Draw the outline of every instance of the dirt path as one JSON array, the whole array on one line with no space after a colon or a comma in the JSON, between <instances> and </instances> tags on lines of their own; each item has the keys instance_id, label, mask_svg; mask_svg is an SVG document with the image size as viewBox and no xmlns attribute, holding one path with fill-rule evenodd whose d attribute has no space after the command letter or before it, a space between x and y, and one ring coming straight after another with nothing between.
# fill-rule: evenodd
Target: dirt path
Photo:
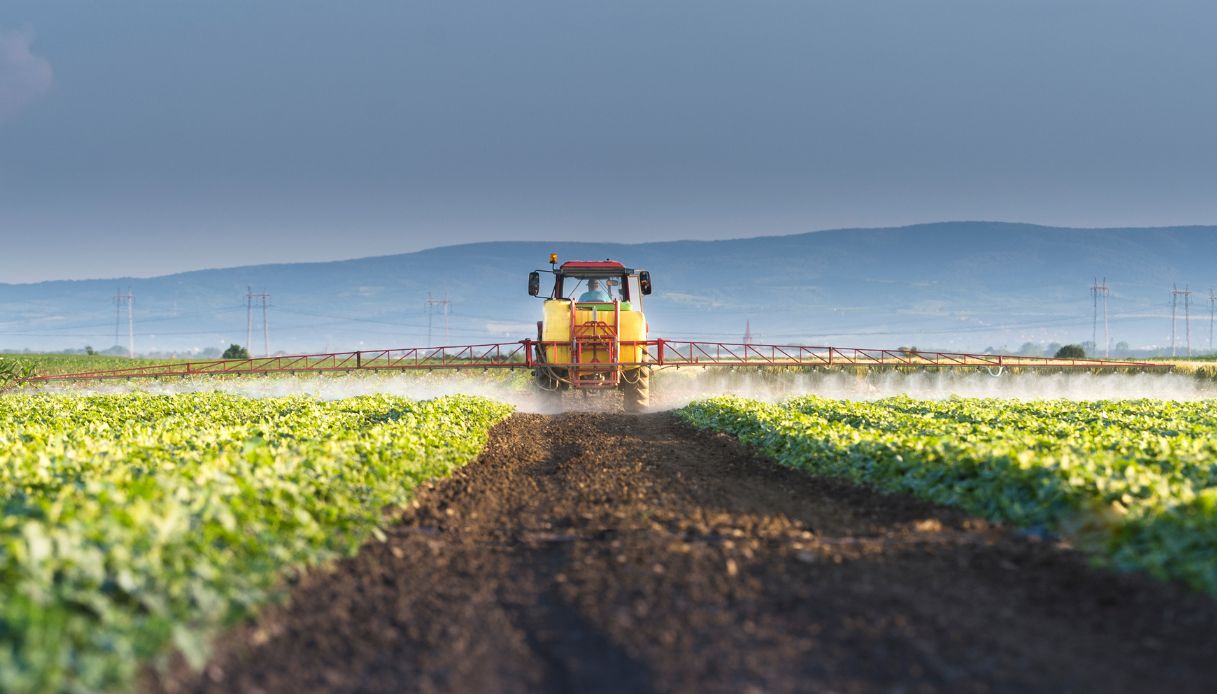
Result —
<instances>
[{"instance_id":1,"label":"dirt path","mask_svg":"<svg viewBox=\"0 0 1217 694\"><path fill-rule=\"evenodd\" d=\"M370 544L356 557L299 581L288 607L267 609L256 623L231 634L203 676L154 684L170 690L298 692L311 691L942 691L1211 691L1217 676L1217 602L1149 580L1088 569L1075 553L1001 532L951 511L803 475L756 459L727 437L693 432L670 415L628 416L584 413L555 416L517 415L498 427L480 460L421 494L385 543Z\"/></svg>"}]
</instances>

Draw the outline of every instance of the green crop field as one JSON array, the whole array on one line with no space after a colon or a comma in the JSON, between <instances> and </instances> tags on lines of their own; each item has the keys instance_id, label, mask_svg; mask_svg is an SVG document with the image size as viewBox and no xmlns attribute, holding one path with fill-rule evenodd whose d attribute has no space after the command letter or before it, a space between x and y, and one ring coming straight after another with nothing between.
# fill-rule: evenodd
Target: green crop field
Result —
<instances>
[{"instance_id":1,"label":"green crop field","mask_svg":"<svg viewBox=\"0 0 1217 694\"><path fill-rule=\"evenodd\" d=\"M32 388L0 397L0 691L89 691L130 689L143 668L175 650L199 667L215 634L283 592L285 575L352 552L381 531L386 511L404 505L419 482L444 475L476 456L492 427L512 408L482 398L454 396L420 402L384 394L327 401L301 396L255 399L221 393L84 395L41 393ZM730 433L785 465L948 504L987 518L1070 540L1107 566L1145 572L1217 595L1217 402L1152 401L1094 402L894 398L867 403L804 397L773 405L731 397L697 401L677 413L695 426ZM525 388L527 377L507 373L495 376Z\"/></svg>"},{"instance_id":2,"label":"green crop field","mask_svg":"<svg viewBox=\"0 0 1217 694\"><path fill-rule=\"evenodd\" d=\"M924 401L900 397L874 402L847 402L807 396L776 405L735 398L719 398L692 403L679 414L697 427L729 432L783 464L817 474L842 477L889 491L908 493L939 503L954 505L984 517L1024 527L1060 533L1092 553L1098 561L1122 569L1144 570L1160 578L1178 580L1217 596L1217 401L1187 403L1156 401L1097 402L972 400Z\"/></svg>"},{"instance_id":3,"label":"green crop field","mask_svg":"<svg viewBox=\"0 0 1217 694\"><path fill-rule=\"evenodd\" d=\"M0 360L7 362L32 366L36 374L48 375L129 368L181 362L187 360L130 358L120 356L71 354L0 354Z\"/></svg>"},{"instance_id":4,"label":"green crop field","mask_svg":"<svg viewBox=\"0 0 1217 694\"><path fill-rule=\"evenodd\" d=\"M385 509L403 505L418 482L445 474L476 456L491 426L508 414L508 406L462 395L421 402L386 396L367 396L325 403L302 396L259 400L215 393L167 395L136 394L95 396L8 394L0 400L0 691L101 690L130 688L141 666L173 647L198 666L206 656L206 645L216 630L273 596L282 573L352 552L364 540L379 533Z\"/></svg>"}]
</instances>

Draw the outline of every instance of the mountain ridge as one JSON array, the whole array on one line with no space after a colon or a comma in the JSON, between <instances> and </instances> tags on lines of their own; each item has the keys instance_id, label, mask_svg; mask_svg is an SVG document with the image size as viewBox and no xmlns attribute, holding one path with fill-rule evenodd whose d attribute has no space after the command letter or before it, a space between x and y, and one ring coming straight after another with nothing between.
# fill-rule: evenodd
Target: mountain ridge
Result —
<instances>
[{"instance_id":1,"label":"mountain ridge","mask_svg":"<svg viewBox=\"0 0 1217 694\"><path fill-rule=\"evenodd\" d=\"M960 221L867 229L831 229L784 235L701 241L659 241L636 244L597 242L494 241L435 247L413 252L329 261L263 264L191 270L158 276L0 284L0 349L63 349L114 343L115 290L133 288L138 351L197 351L245 341L245 287L271 292L272 351L419 344L426 340L426 292L450 298L449 343L527 338L540 309L524 291L526 272L547 267L547 254L556 251L563 260L611 257L652 272L657 292L646 304L654 335L739 340L748 321L757 341L935 347L976 350L989 345L1090 340L1092 332L1090 282L1105 275L1112 287L1113 342L1164 346L1170 336L1168 293L1172 283L1205 289L1217 284L1217 269L1205 260L1217 256L1217 226L1070 228L1021 223ZM1193 296L1197 313L1209 297ZM438 342L436 320L432 320L432 342ZM125 325L119 325L119 342L125 343Z\"/></svg>"},{"instance_id":2,"label":"mountain ridge","mask_svg":"<svg viewBox=\"0 0 1217 694\"><path fill-rule=\"evenodd\" d=\"M269 268L288 266L326 265L415 255L434 251L502 244L586 244L601 246L630 247L646 247L685 244L720 244L800 238L819 234L896 231L916 233L919 229L933 230L954 225L982 225L1000 227L1018 227L1049 230L1056 232L1126 232L1185 231L1189 230L1214 231L1217 225L1187 225L1120 227L1082 227L1056 226L1033 223L986 220L954 220L879 227L852 227L830 228L784 234L767 234L756 236L719 239L683 239L635 243L615 242L559 241L535 240L488 241L469 242L436 246L410 251L324 260L289 261L188 269L152 275L79 278L55 278L30 282L0 282L0 286L21 286L57 283L111 281L116 282L161 279L204 272Z\"/></svg>"}]
</instances>

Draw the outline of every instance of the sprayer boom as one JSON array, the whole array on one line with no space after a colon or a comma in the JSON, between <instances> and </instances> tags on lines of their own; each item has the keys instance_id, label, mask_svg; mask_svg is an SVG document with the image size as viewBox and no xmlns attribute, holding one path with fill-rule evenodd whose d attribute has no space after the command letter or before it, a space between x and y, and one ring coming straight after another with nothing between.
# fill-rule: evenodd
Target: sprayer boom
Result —
<instances>
[{"instance_id":1,"label":"sprayer boom","mask_svg":"<svg viewBox=\"0 0 1217 694\"><path fill-rule=\"evenodd\" d=\"M620 369L691 367L817 367L920 368L939 369L980 368L992 370L1017 369L1118 370L1123 369L1170 371L1171 365L1148 362L940 352L910 352L899 350L793 345L765 345L656 339L640 341L621 340L617 353L631 358L597 362L597 368ZM374 371L501 369L536 369L538 354L554 353L554 348L569 348L571 343L525 339L517 342L294 355L222 360L190 361L62 374L37 375L17 381L22 383L143 378ZM568 361L544 362L545 366L557 369L585 368L587 364Z\"/></svg>"}]
</instances>

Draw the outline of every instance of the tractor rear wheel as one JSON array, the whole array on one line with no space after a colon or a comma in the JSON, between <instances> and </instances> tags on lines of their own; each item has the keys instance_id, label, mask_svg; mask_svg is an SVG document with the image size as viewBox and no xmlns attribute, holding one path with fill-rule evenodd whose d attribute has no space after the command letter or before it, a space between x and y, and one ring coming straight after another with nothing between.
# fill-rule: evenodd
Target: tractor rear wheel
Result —
<instances>
[{"instance_id":1,"label":"tractor rear wheel","mask_svg":"<svg viewBox=\"0 0 1217 694\"><path fill-rule=\"evenodd\" d=\"M650 368L637 368L633 374L622 373L622 386L624 397L624 407L626 412L635 413L644 411L649 404L650 382Z\"/></svg>"},{"instance_id":2,"label":"tractor rear wheel","mask_svg":"<svg viewBox=\"0 0 1217 694\"><path fill-rule=\"evenodd\" d=\"M544 348L538 344L535 353L535 360L537 365L533 371L534 388L547 408L560 406L563 391L567 389L568 385L562 381L560 373L552 367L546 366L546 354ZM541 330L541 323L538 321L538 341L540 340Z\"/></svg>"}]
</instances>

